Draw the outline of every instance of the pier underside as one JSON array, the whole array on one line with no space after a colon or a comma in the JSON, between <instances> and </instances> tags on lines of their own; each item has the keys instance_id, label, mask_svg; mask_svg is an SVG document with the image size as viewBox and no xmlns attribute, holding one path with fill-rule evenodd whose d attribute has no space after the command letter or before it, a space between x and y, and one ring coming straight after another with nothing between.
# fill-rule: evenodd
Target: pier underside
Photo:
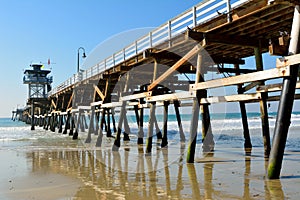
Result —
<instances>
[{"instance_id":1,"label":"pier underside","mask_svg":"<svg viewBox=\"0 0 300 200\"><path fill-rule=\"evenodd\" d=\"M151 154L153 136L161 141L161 147L168 146L168 132L167 127L169 106L174 106L181 142L188 142L187 162L194 162L196 143L198 132L198 123L201 122L202 151L213 151L215 146L210 120L210 108L213 104L231 102L238 102L240 107L244 131L245 149L248 153L252 147L247 122L247 117L245 103L259 102L261 114L262 134L265 150L265 157L269 157L271 148L267 103L273 101L280 101L280 105L284 104L280 93L285 86L284 80L289 79L293 76L297 78L300 56L296 50L293 55L289 55L292 41L291 31L295 23L294 11L298 1L278 0L271 1L261 0L250 0L243 3L227 12L221 12L213 18L198 24L191 28L187 27L184 32L170 37L170 39L146 49L137 55L85 79L58 89L49 96L50 108L46 114L35 116L39 119L39 124L54 131L56 127L62 132L71 134L75 140L79 135L86 138L86 142L90 144L92 134L98 134L96 145L100 148L102 140L103 133L106 132L107 137L116 137L112 149L116 151L121 147L121 135L124 134L123 139L128 141L131 133L126 113L134 111L138 128L138 144L145 144L145 154ZM189 107L192 115L189 134L183 132L181 122L181 107ZM275 56L283 56L278 58L275 66L263 62L262 54L267 52ZM163 126L159 127L156 116L156 108L160 106L163 110ZM149 117L147 133L143 132L145 112ZM255 61L253 66L245 65L245 59L252 56ZM294 92L292 99L298 99L300 95ZM300 87L300 82L295 83L294 89ZM270 178L278 177L279 174L273 176L270 171ZM228 94L226 88L231 88ZM87 134L81 133L87 131Z\"/></svg>"}]
</instances>

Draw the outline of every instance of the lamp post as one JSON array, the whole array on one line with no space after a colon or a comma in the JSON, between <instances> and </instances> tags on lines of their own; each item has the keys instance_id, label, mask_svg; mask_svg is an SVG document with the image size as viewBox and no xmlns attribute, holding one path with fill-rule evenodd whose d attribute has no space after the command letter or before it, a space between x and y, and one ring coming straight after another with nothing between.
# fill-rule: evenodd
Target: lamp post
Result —
<instances>
[{"instance_id":1,"label":"lamp post","mask_svg":"<svg viewBox=\"0 0 300 200\"><path fill-rule=\"evenodd\" d=\"M77 53L77 73L79 73L79 54L80 50L83 50L83 53L82 58L86 58L85 49L83 47L79 47Z\"/></svg>"}]
</instances>

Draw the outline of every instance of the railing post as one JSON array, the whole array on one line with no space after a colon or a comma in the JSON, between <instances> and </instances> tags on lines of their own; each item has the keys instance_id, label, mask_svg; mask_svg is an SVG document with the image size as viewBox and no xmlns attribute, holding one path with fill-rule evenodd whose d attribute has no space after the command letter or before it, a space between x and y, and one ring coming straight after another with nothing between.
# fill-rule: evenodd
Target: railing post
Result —
<instances>
[{"instance_id":1,"label":"railing post","mask_svg":"<svg viewBox=\"0 0 300 200\"><path fill-rule=\"evenodd\" d=\"M150 32L149 35L149 45L151 49L153 44L152 37L152 32Z\"/></svg>"},{"instance_id":2,"label":"railing post","mask_svg":"<svg viewBox=\"0 0 300 200\"><path fill-rule=\"evenodd\" d=\"M172 41L171 43L172 36L171 31L172 33L171 26L171 21L168 21L168 33L169 43L169 47L173 46L172 45Z\"/></svg>"},{"instance_id":3,"label":"railing post","mask_svg":"<svg viewBox=\"0 0 300 200\"><path fill-rule=\"evenodd\" d=\"M196 8L197 9L195 5L192 9L193 17L193 27L196 27L197 25L197 15L196 10L197 12Z\"/></svg>"},{"instance_id":4,"label":"railing post","mask_svg":"<svg viewBox=\"0 0 300 200\"><path fill-rule=\"evenodd\" d=\"M232 22L231 9L231 7L230 0L226 0L227 6L227 22Z\"/></svg>"},{"instance_id":5,"label":"railing post","mask_svg":"<svg viewBox=\"0 0 300 200\"><path fill-rule=\"evenodd\" d=\"M113 59L113 66L115 66L115 52L112 57Z\"/></svg>"},{"instance_id":6,"label":"railing post","mask_svg":"<svg viewBox=\"0 0 300 200\"><path fill-rule=\"evenodd\" d=\"M127 60L126 59L126 55L125 48L123 48L123 61Z\"/></svg>"}]
</instances>

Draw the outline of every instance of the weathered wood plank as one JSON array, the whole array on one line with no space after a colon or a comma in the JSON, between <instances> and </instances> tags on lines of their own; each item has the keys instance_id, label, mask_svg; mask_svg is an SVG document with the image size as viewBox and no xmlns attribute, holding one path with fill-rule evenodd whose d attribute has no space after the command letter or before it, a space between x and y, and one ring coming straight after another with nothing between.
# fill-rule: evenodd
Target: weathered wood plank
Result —
<instances>
[{"instance_id":1,"label":"weathered wood plank","mask_svg":"<svg viewBox=\"0 0 300 200\"><path fill-rule=\"evenodd\" d=\"M151 90L150 92L144 92L136 94L134 94L126 96L120 98L120 101L127 101L143 98L145 98L152 95L152 94Z\"/></svg>"},{"instance_id":2,"label":"weathered wood plank","mask_svg":"<svg viewBox=\"0 0 300 200\"><path fill-rule=\"evenodd\" d=\"M282 83L278 83L280 84L273 84L269 85L259 86L256 91L259 92L277 92L282 90ZM296 84L296 88L299 89L300 89L300 82L297 82Z\"/></svg>"},{"instance_id":3,"label":"weathered wood plank","mask_svg":"<svg viewBox=\"0 0 300 200\"><path fill-rule=\"evenodd\" d=\"M93 102L89 105L94 106L98 106L102 104L104 102L102 101L96 101L98 102Z\"/></svg>"},{"instance_id":4,"label":"weathered wood plank","mask_svg":"<svg viewBox=\"0 0 300 200\"><path fill-rule=\"evenodd\" d=\"M190 85L190 91L191 91L214 88L227 86L240 84L250 82L265 80L278 78L285 77L290 75L290 67L288 66L286 67L278 68L262 71L246 74L230 77L202 82Z\"/></svg>"},{"instance_id":5,"label":"weathered wood plank","mask_svg":"<svg viewBox=\"0 0 300 200\"><path fill-rule=\"evenodd\" d=\"M170 101L175 100L190 99L196 96L194 92L179 92L177 93L167 94L163 95L151 96L146 98L147 103L148 102L161 101Z\"/></svg>"},{"instance_id":6,"label":"weathered wood plank","mask_svg":"<svg viewBox=\"0 0 300 200\"><path fill-rule=\"evenodd\" d=\"M74 92L72 92L72 94L67 105L67 109L69 109L73 100L74 94Z\"/></svg>"},{"instance_id":7,"label":"weathered wood plank","mask_svg":"<svg viewBox=\"0 0 300 200\"><path fill-rule=\"evenodd\" d=\"M93 86L95 90L102 100L103 102L105 98L104 94L100 91L100 90L97 85L94 84Z\"/></svg>"},{"instance_id":8,"label":"weathered wood plank","mask_svg":"<svg viewBox=\"0 0 300 200\"><path fill-rule=\"evenodd\" d=\"M300 64L300 54L295 54L297 55L285 56L287 57L278 58L276 61L276 67L281 68L279 67L284 67L297 64Z\"/></svg>"},{"instance_id":9,"label":"weathered wood plank","mask_svg":"<svg viewBox=\"0 0 300 200\"><path fill-rule=\"evenodd\" d=\"M150 91L154 88L160 83L163 81L181 66L188 60L192 57L197 53L198 53L201 48L201 46L199 45L197 45L184 56L179 60L163 74L154 81L153 82L153 83L148 86L148 91Z\"/></svg>"}]
</instances>

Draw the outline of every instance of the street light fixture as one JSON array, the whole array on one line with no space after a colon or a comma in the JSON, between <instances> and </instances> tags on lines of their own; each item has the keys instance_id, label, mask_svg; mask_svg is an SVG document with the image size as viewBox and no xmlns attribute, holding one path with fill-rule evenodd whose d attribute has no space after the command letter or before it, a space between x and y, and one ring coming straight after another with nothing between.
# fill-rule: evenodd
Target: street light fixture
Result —
<instances>
[{"instance_id":1,"label":"street light fixture","mask_svg":"<svg viewBox=\"0 0 300 200\"><path fill-rule=\"evenodd\" d=\"M80 50L83 50L83 53L82 58L86 58L85 49L83 47L79 47L78 49L77 56L77 73L79 73L79 54Z\"/></svg>"}]
</instances>

